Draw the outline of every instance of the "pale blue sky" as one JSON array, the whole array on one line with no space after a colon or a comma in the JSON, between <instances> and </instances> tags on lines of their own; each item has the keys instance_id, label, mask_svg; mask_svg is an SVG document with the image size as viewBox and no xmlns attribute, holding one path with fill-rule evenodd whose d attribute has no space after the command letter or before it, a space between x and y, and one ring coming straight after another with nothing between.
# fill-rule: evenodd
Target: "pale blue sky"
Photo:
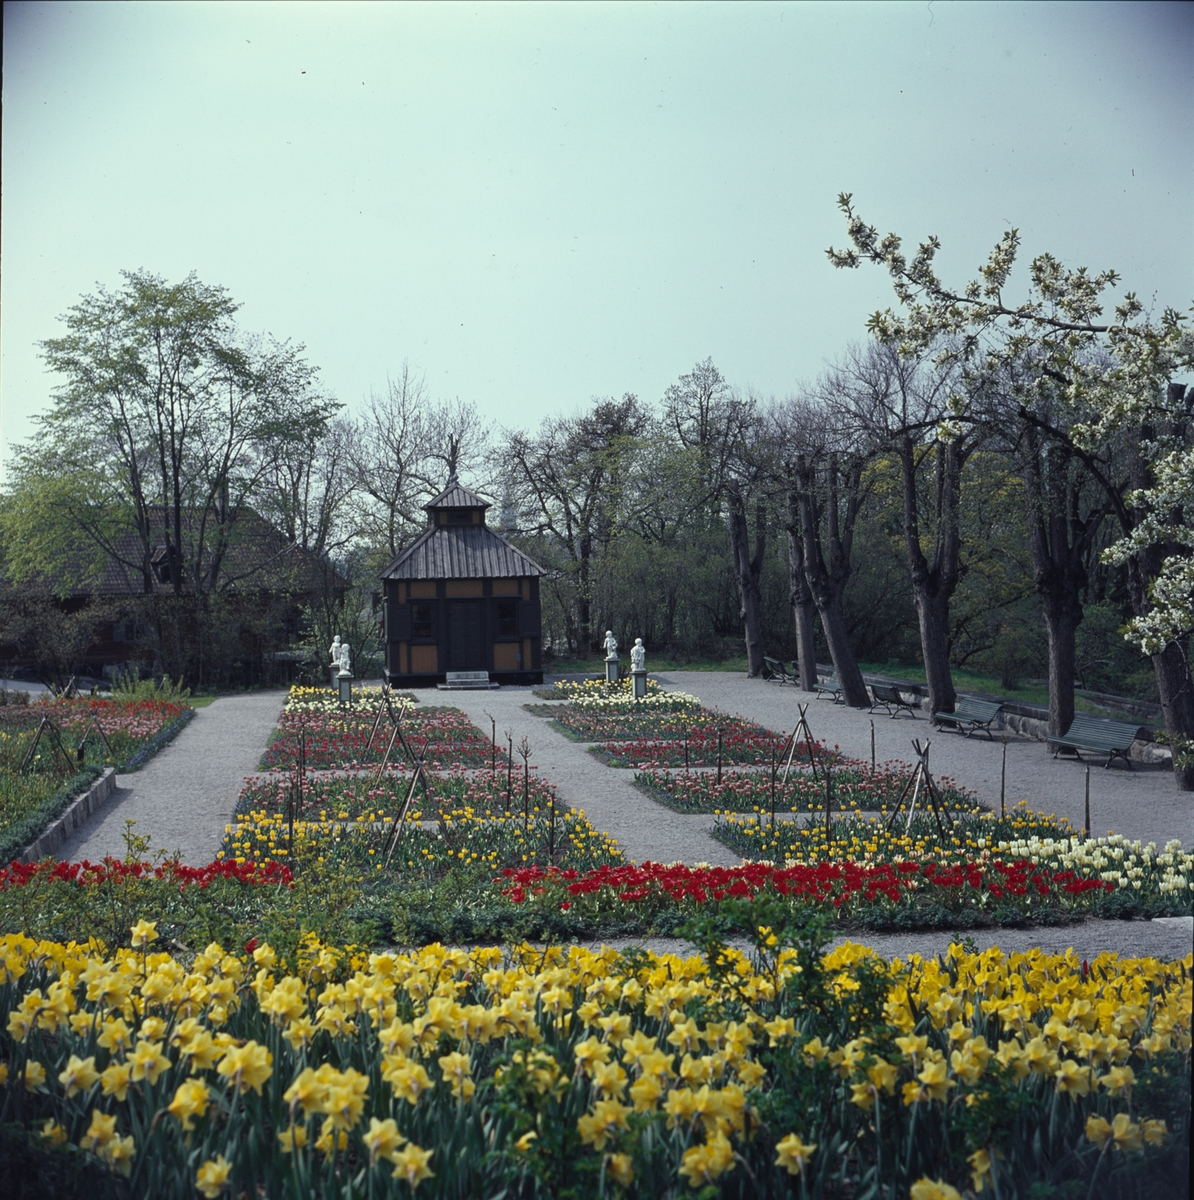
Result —
<instances>
[{"instance_id":1,"label":"pale blue sky","mask_svg":"<svg viewBox=\"0 0 1194 1200\"><path fill-rule=\"evenodd\" d=\"M668 383L710 354L731 383L783 395L864 330L865 316L890 295L877 271L834 272L823 249L845 241L835 195L850 190L867 220L913 240L937 232L946 276L967 278L1008 224L1021 228L1026 257L1048 249L1072 264L1116 268L1145 299L1186 308L1194 297L1194 95L1194 6L1187 4L834 4L5 4L3 69L2 434L6 446L27 436L52 387L33 343L61 332L60 314L98 282L116 288L122 267L225 285L242 305L242 325L304 342L328 389L352 407L409 359L436 396L473 400L493 420L522 427L612 393L658 400Z\"/></svg>"}]
</instances>

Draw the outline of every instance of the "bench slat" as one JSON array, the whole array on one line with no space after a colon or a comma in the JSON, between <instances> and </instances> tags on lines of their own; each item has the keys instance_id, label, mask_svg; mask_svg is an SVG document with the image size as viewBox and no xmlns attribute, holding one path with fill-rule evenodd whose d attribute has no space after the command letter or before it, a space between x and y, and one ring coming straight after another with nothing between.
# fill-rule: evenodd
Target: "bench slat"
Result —
<instances>
[{"instance_id":1,"label":"bench slat","mask_svg":"<svg viewBox=\"0 0 1194 1200\"><path fill-rule=\"evenodd\" d=\"M932 719L939 723L951 723L968 736L977 729L981 728L994 740L989 727L1003 707L1002 703L963 696L953 712L935 712Z\"/></svg>"},{"instance_id":2,"label":"bench slat","mask_svg":"<svg viewBox=\"0 0 1194 1200\"><path fill-rule=\"evenodd\" d=\"M1068 729L1062 736L1051 735L1047 739L1047 743L1055 746L1054 758L1064 748L1072 749L1077 753L1083 749L1108 754L1107 767L1115 757L1121 757L1131 766L1128 750L1137 737L1140 727L1123 722L1110 721L1085 714L1076 714Z\"/></svg>"}]
</instances>

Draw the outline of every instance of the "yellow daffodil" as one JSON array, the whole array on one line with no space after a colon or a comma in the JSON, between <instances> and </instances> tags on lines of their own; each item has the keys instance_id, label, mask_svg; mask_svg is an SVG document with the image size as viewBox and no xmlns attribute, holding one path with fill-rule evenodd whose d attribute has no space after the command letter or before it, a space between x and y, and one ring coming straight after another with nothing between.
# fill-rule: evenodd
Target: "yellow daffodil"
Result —
<instances>
[{"instance_id":1,"label":"yellow daffodil","mask_svg":"<svg viewBox=\"0 0 1194 1200\"><path fill-rule=\"evenodd\" d=\"M100 1076L96 1069L94 1055L82 1060L72 1053L69 1059L66 1068L58 1075L58 1079L65 1089L68 1099L80 1092L90 1090L99 1080Z\"/></svg>"},{"instance_id":2,"label":"yellow daffodil","mask_svg":"<svg viewBox=\"0 0 1194 1200\"><path fill-rule=\"evenodd\" d=\"M201 1080L189 1079L178 1086L172 1101L166 1111L180 1121L182 1130L189 1131L193 1128L194 1117L201 1117L205 1114L209 1101L208 1089Z\"/></svg>"},{"instance_id":3,"label":"yellow daffodil","mask_svg":"<svg viewBox=\"0 0 1194 1200\"><path fill-rule=\"evenodd\" d=\"M433 1176L434 1172L430 1170L429 1163L435 1151L425 1150L412 1143L410 1143L402 1149L395 1152L391 1157L396 1166L392 1174L394 1178L404 1180L414 1191L423 1180Z\"/></svg>"},{"instance_id":4,"label":"yellow daffodil","mask_svg":"<svg viewBox=\"0 0 1194 1200\"><path fill-rule=\"evenodd\" d=\"M141 919L131 929L131 945L135 948L142 948L157 940L159 936L156 927L156 922Z\"/></svg>"},{"instance_id":5,"label":"yellow daffodil","mask_svg":"<svg viewBox=\"0 0 1194 1200\"><path fill-rule=\"evenodd\" d=\"M233 1165L221 1155L212 1160L206 1160L201 1166L196 1174L195 1187L208 1200L215 1200L227 1185Z\"/></svg>"},{"instance_id":6,"label":"yellow daffodil","mask_svg":"<svg viewBox=\"0 0 1194 1200\"><path fill-rule=\"evenodd\" d=\"M796 1133L790 1133L776 1144L776 1165L783 1168L793 1175L797 1175L801 1173L810 1160L817 1147L816 1143L806 1145Z\"/></svg>"}]
</instances>

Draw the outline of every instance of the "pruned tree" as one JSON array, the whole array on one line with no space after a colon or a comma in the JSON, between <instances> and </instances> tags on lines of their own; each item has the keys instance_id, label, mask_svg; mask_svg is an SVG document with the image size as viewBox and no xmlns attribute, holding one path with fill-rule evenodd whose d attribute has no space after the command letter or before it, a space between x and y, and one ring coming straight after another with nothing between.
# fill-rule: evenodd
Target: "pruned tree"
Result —
<instances>
[{"instance_id":1,"label":"pruned tree","mask_svg":"<svg viewBox=\"0 0 1194 1200\"><path fill-rule=\"evenodd\" d=\"M984 425L972 421L958 427L950 437L939 436L939 424L950 415L949 403L960 373L946 365L935 369L923 360L901 356L893 345L873 342L850 348L830 371L825 394L828 402L841 407L843 419L859 439L893 453L899 467L904 548L917 613L921 648L932 711L952 711L957 700L950 668L950 603L964 572L959 517L963 468L985 435ZM928 496L922 493L927 468L931 471L932 485Z\"/></svg>"},{"instance_id":2,"label":"pruned tree","mask_svg":"<svg viewBox=\"0 0 1194 1200\"><path fill-rule=\"evenodd\" d=\"M1006 231L975 278L956 289L943 284L933 267L940 240L929 236L909 260L894 233L881 237L855 213L849 194L838 197L852 248L826 252L834 266L854 269L866 260L887 270L903 312L875 312L867 325L879 341L897 346L903 356L919 356L942 339L948 340L937 361L959 363L965 372L998 375L1018 363L1036 371L1037 391L1048 395L1047 380L1061 412L1048 431L1098 479L1123 532L1110 557L1128 566L1134 617L1128 632L1152 659L1179 786L1194 791L1194 686L1188 657L1194 566L1194 437L1186 388L1175 377L1194 368L1194 329L1178 310L1167 307L1157 319L1148 314L1134 292L1126 293L1109 321L1104 319L1105 293L1120 281L1115 271L1067 270L1052 254L1040 254L1030 263L1027 295L1019 304L1004 301L1021 242L1017 229ZM1129 473L1142 484L1125 496L1114 478L1098 468L1097 458L1116 434L1130 436L1139 462ZM966 417L965 396L955 396L956 417Z\"/></svg>"},{"instance_id":3,"label":"pruned tree","mask_svg":"<svg viewBox=\"0 0 1194 1200\"><path fill-rule=\"evenodd\" d=\"M869 702L866 686L848 635L841 602L850 576L854 534L865 494L863 471L872 450L854 439L850 430L837 420L835 410L824 402L825 392L832 392L832 380L826 377L811 394L789 400L771 411L772 438L781 462L777 475L786 492L790 554L797 538L800 544L790 561L790 570L802 569L807 588L818 614L845 702L854 707L865 707ZM802 640L807 639L807 630L801 630ZM806 609L796 611L798 621Z\"/></svg>"}]
</instances>

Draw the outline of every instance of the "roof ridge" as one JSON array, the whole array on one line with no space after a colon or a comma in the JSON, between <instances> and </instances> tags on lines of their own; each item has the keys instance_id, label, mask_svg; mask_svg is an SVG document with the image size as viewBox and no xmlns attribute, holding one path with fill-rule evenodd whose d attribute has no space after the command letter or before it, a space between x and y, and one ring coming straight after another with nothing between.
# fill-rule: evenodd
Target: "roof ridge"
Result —
<instances>
[{"instance_id":1,"label":"roof ridge","mask_svg":"<svg viewBox=\"0 0 1194 1200\"><path fill-rule=\"evenodd\" d=\"M487 509L492 507L492 503L484 499L481 495L459 483L457 476L452 476L446 488L424 506L424 511L446 508L478 508Z\"/></svg>"}]
</instances>

